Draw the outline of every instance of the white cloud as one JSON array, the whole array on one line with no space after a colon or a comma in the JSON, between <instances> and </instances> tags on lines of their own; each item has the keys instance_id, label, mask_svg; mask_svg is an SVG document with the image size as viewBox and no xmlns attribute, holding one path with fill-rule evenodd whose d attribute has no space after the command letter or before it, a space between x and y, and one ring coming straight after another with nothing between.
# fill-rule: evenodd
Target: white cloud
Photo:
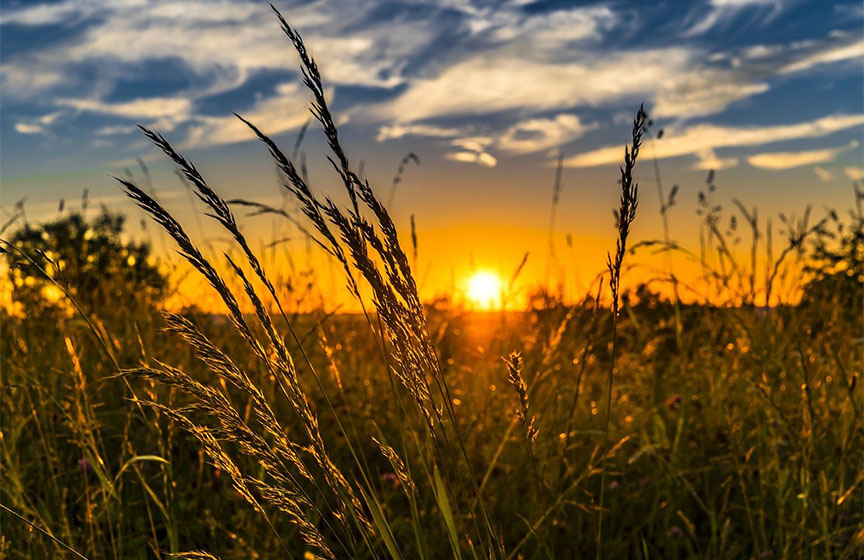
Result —
<instances>
[{"instance_id":1,"label":"white cloud","mask_svg":"<svg viewBox=\"0 0 864 560\"><path fill-rule=\"evenodd\" d=\"M189 114L192 105L190 100L186 98L152 97L148 98L140 98L123 102L107 102L94 99L57 99L58 104L74 108L80 111L85 111L135 119L182 118Z\"/></svg>"},{"instance_id":2,"label":"white cloud","mask_svg":"<svg viewBox=\"0 0 864 560\"><path fill-rule=\"evenodd\" d=\"M814 66L854 59L861 59L864 55L864 40L860 40L850 44L831 45L826 48L805 55L783 66L779 71L781 73L788 73L808 70Z\"/></svg>"},{"instance_id":3,"label":"white cloud","mask_svg":"<svg viewBox=\"0 0 864 560\"><path fill-rule=\"evenodd\" d=\"M41 134L47 132L42 125L30 123L20 122L13 125L16 131L22 134Z\"/></svg>"},{"instance_id":4,"label":"white cloud","mask_svg":"<svg viewBox=\"0 0 864 560\"><path fill-rule=\"evenodd\" d=\"M475 163L487 167L495 167L497 164L497 159L490 154L483 152L479 153L470 151L465 151L463 152L455 152L446 154L446 158L451 160L468 163Z\"/></svg>"},{"instance_id":5,"label":"white cloud","mask_svg":"<svg viewBox=\"0 0 864 560\"><path fill-rule=\"evenodd\" d=\"M586 125L575 115L561 114L551 119L531 119L519 122L506 130L497 142L497 146L503 150L518 153L529 153L558 147L583 136L585 132L592 129L596 125Z\"/></svg>"},{"instance_id":6,"label":"white cloud","mask_svg":"<svg viewBox=\"0 0 864 560\"><path fill-rule=\"evenodd\" d=\"M530 153L559 147L582 136L587 131L597 127L594 125L585 125L576 115L561 114L554 117L522 120L511 126L498 135L469 135L467 129L439 127L425 124L394 125L380 128L378 136L379 141L411 135L448 139L447 144L464 150L451 154L450 159L474 162L478 159L465 153L484 154L491 147L511 153ZM494 157L488 154L483 159L488 163L496 161Z\"/></svg>"},{"instance_id":7,"label":"white cloud","mask_svg":"<svg viewBox=\"0 0 864 560\"><path fill-rule=\"evenodd\" d=\"M104 2L97 0L67 0L57 3L29 5L15 9L6 8L0 18L0 24L13 24L25 26L37 26L67 23L73 20L92 17L104 11L106 7ZM127 9L140 7L146 4L146 0L112 0L111 9L123 8Z\"/></svg>"},{"instance_id":8,"label":"white cloud","mask_svg":"<svg viewBox=\"0 0 864 560\"><path fill-rule=\"evenodd\" d=\"M134 132L139 129L132 125L116 125L114 126L106 126L98 129L93 133L98 136L110 136L124 134L128 134Z\"/></svg>"},{"instance_id":9,"label":"white cloud","mask_svg":"<svg viewBox=\"0 0 864 560\"><path fill-rule=\"evenodd\" d=\"M629 99L636 100L657 96L658 116L687 116L708 113L723 109L732 102L765 90L768 86L743 84L738 72L726 69L698 68L698 53L684 48L666 48L650 50L626 51L579 61L563 63L533 60L521 54L505 52L485 53L469 57L446 68L436 76L414 81L400 97L377 108L379 115L405 122L444 116L488 113L511 110L526 110L539 111L572 107L580 105L605 105Z\"/></svg>"},{"instance_id":10,"label":"white cloud","mask_svg":"<svg viewBox=\"0 0 864 560\"><path fill-rule=\"evenodd\" d=\"M440 117L511 112L514 116L482 131L495 140L485 146L512 153L527 153L554 148L580 137L589 127L571 113L586 106L616 108L647 100L655 118L691 118L720 112L733 104L769 90L773 76L862 57L864 42L850 35L834 35L800 44L759 45L744 49L735 57L691 45L620 49L627 41L604 41L638 14L614 4L528 13L520 0L496 5L427 1L417 10L394 10L394 18L364 19L382 5L372 0L369 10L348 11L338 2L309 2L284 10L286 17L301 30L329 85L370 87L400 92L395 99L338 109L377 127L379 142L413 135L449 139L476 133L476 126L438 126L425 122ZM39 26L62 23L80 27L66 39L6 56L1 67L4 98L42 102L125 119L140 119L165 130L188 125L188 142L198 145L232 142L247 137L233 117L200 114L203 98L253 84L249 78L268 72L286 79L297 70L296 56L266 6L254 0L114 0L63 0L3 9L0 24ZM120 101L105 101L121 80L147 79L147 63L178 60L187 76L187 85L159 96ZM687 23L695 34L727 23L742 13L772 17L780 8L776 0L711 0L707 11L699 7ZM275 133L295 127L304 103L294 89L289 99L261 96L247 113L264 115ZM83 81L80 64L95 65L101 70L96 80ZM98 130L97 135L123 134L125 122ZM20 118L21 128L35 132L39 124ZM440 36L444 21L459 34ZM687 153L696 153L714 146L702 146Z\"/></svg>"},{"instance_id":11,"label":"white cloud","mask_svg":"<svg viewBox=\"0 0 864 560\"><path fill-rule=\"evenodd\" d=\"M770 8L771 10L766 19L768 21L778 14L782 4L777 0L711 0L711 6L708 12L697 22L688 29L683 35L689 36L702 34L720 25L728 23L731 19L741 13L744 9L751 8L757 8L761 9Z\"/></svg>"},{"instance_id":12,"label":"white cloud","mask_svg":"<svg viewBox=\"0 0 864 560\"><path fill-rule=\"evenodd\" d=\"M758 154L748 157L747 160L752 166L765 169L780 170L818 163L823 163L833 160L836 155L836 150L830 149L817 150L794 152L779 152Z\"/></svg>"},{"instance_id":13,"label":"white cloud","mask_svg":"<svg viewBox=\"0 0 864 560\"><path fill-rule=\"evenodd\" d=\"M153 97L113 103L90 99L60 99L58 103L79 110L115 116L146 123L159 131L170 131L182 123L190 124L183 143L187 147L209 146L249 140L253 137L248 127L232 115L220 116L196 114L192 101L186 98L165 98ZM260 126L268 134L277 134L301 126L309 117L304 90L301 85L293 82L278 85L273 96L260 99L249 109L243 112L243 117ZM115 125L97 129L94 134L100 136L127 133L135 129L130 125Z\"/></svg>"},{"instance_id":14,"label":"white cloud","mask_svg":"<svg viewBox=\"0 0 864 560\"><path fill-rule=\"evenodd\" d=\"M38 117L37 121L41 124L46 125L50 125L54 123L59 118L66 114L66 112L61 110L43 115Z\"/></svg>"},{"instance_id":15,"label":"white cloud","mask_svg":"<svg viewBox=\"0 0 864 560\"><path fill-rule=\"evenodd\" d=\"M855 181L859 181L864 179L864 168L855 166L846 166L843 170L846 175L851 179Z\"/></svg>"},{"instance_id":16,"label":"white cloud","mask_svg":"<svg viewBox=\"0 0 864 560\"><path fill-rule=\"evenodd\" d=\"M454 139L450 141L451 145L461 150L456 152L450 152L444 156L448 159L468 163L475 163L487 167L493 167L497 165L497 159L486 150L495 142L494 138L487 136L468 136Z\"/></svg>"},{"instance_id":17,"label":"white cloud","mask_svg":"<svg viewBox=\"0 0 864 560\"><path fill-rule=\"evenodd\" d=\"M657 93L652 114L656 117L688 117L706 115L722 111L734 102L768 91L769 87L766 83L759 83L747 84L734 81L729 82L723 81L724 77L714 72L708 71L703 73L697 72L680 77L679 87L665 88Z\"/></svg>"},{"instance_id":18,"label":"white cloud","mask_svg":"<svg viewBox=\"0 0 864 560\"><path fill-rule=\"evenodd\" d=\"M606 106L647 99L653 107L653 116L675 118L700 116L721 112L734 103L768 91L771 77L857 57L862 47L856 44L849 46L846 38L834 39L792 48L787 45L763 46L758 49L745 49L740 56L731 57L724 54L715 60L708 53L692 47L675 47L614 51L602 53L588 51L587 56L575 55L564 60L530 49L500 48L469 55L439 70L435 75L409 80L407 89L397 98L373 108L373 114L405 123L446 116L482 114L517 110L530 113L583 106Z\"/></svg>"},{"instance_id":19,"label":"white cloud","mask_svg":"<svg viewBox=\"0 0 864 560\"><path fill-rule=\"evenodd\" d=\"M669 127L663 138L655 143L655 155L659 159L702 153L706 151L725 147L744 146L753 146L794 139L819 137L864 124L864 115L833 115L802 123L784 125L745 127L723 126L708 124L698 124L679 130ZM582 153L565 160L565 165L572 167L588 167L616 163L622 159L623 145L610 146Z\"/></svg>"},{"instance_id":20,"label":"white cloud","mask_svg":"<svg viewBox=\"0 0 864 560\"><path fill-rule=\"evenodd\" d=\"M757 154L747 158L748 163L756 167L767 169L779 170L792 168L819 163L824 163L834 160L838 154L856 148L858 143L853 141L849 146L837 148L829 148L817 150L790 152L777 152Z\"/></svg>"},{"instance_id":21,"label":"white cloud","mask_svg":"<svg viewBox=\"0 0 864 560\"><path fill-rule=\"evenodd\" d=\"M14 128L18 133L25 134L47 134L49 126L62 116L64 115L64 111L58 111L43 115L34 119L30 119L25 121L20 121L15 124Z\"/></svg>"},{"instance_id":22,"label":"white cloud","mask_svg":"<svg viewBox=\"0 0 864 560\"><path fill-rule=\"evenodd\" d=\"M309 119L309 113L304 103L298 99L302 94L301 85L293 83L286 83L279 86L274 97L261 100L249 110L242 113L243 117L257 126L266 134L270 136L299 127ZM230 143L254 139L251 129L234 116L222 117L194 117L196 124L191 127L185 140L185 145L197 147Z\"/></svg>"},{"instance_id":23,"label":"white cloud","mask_svg":"<svg viewBox=\"0 0 864 560\"><path fill-rule=\"evenodd\" d=\"M82 2L70 1L5 10L2 22L35 25L67 22L71 18L93 20L82 33L73 38L29 54L26 60L11 56L3 65L11 64L14 73L3 79L15 82L16 87L3 93L23 96L55 86L79 83L74 68L82 62L98 63L105 69L131 67L144 61L172 59L181 61L187 66L195 84L187 93L193 97L223 92L241 86L255 73L266 70L294 71L297 66L296 57L266 4L251 1L197 0L152 2L129 0L108 3L86 0ZM347 24L344 10L333 4L314 3L310 5L293 7L285 15L301 30L328 81L332 83L385 87L393 87L403 82L402 71L409 59L433 39L432 32L420 21L406 21L395 27L383 22L342 33L340 27ZM99 79L111 81L112 72L103 72Z\"/></svg>"},{"instance_id":24,"label":"white cloud","mask_svg":"<svg viewBox=\"0 0 864 560\"><path fill-rule=\"evenodd\" d=\"M4 100L29 101L36 95L41 101L86 112L142 121L164 132L188 124L187 142L196 145L210 145L249 139L248 131L226 110L223 116L200 114L201 99L243 86L251 77L264 71L295 74L298 67L296 54L267 6L256 1L196 0L149 2L145 0L119 0L109 3L92 0L67 0L52 4L41 4L5 9L0 23L37 26L61 23L80 24L81 31L62 41L4 58L1 68ZM405 65L434 38L433 30L423 20L405 21L395 26L386 21L350 27L362 14L347 19L345 10L334 4L316 3L293 7L284 14L303 34L328 84L393 87L404 83ZM183 65L188 85L167 94L122 101L106 101L106 95L116 91L117 80L150 79L144 62L174 60ZM293 86L260 98L244 113L266 124L272 134L287 130L308 117L306 93ZM82 81L79 69L81 64L97 65L101 70L96 80ZM125 123L94 131L102 136L125 133ZM22 119L20 130L36 133L36 125Z\"/></svg>"},{"instance_id":25,"label":"white cloud","mask_svg":"<svg viewBox=\"0 0 864 560\"><path fill-rule=\"evenodd\" d=\"M28 60L26 57L19 60L11 61L4 61L0 69L0 80L2 84L4 96L18 97L22 98L38 94L64 83L68 78L60 69L50 69L40 66L37 61Z\"/></svg>"},{"instance_id":26,"label":"white cloud","mask_svg":"<svg viewBox=\"0 0 864 560\"><path fill-rule=\"evenodd\" d=\"M719 158L716 154L714 150L709 148L710 149L705 149L697 153L698 160L694 167L695 169L706 170L722 170L737 166L738 162L738 158L731 157L729 158Z\"/></svg>"},{"instance_id":27,"label":"white cloud","mask_svg":"<svg viewBox=\"0 0 864 560\"><path fill-rule=\"evenodd\" d=\"M820 180L824 182L830 181L834 179L834 175L828 170L818 166L814 166L813 170Z\"/></svg>"},{"instance_id":28,"label":"white cloud","mask_svg":"<svg viewBox=\"0 0 864 560\"><path fill-rule=\"evenodd\" d=\"M456 136L462 134L464 130L457 128L448 128L425 124L396 124L381 127L376 138L379 142L388 140L397 139L407 136L439 137L443 138Z\"/></svg>"},{"instance_id":29,"label":"white cloud","mask_svg":"<svg viewBox=\"0 0 864 560\"><path fill-rule=\"evenodd\" d=\"M576 8L564 10L556 10L540 14L529 14L519 9L502 9L498 7L486 10L482 14L474 14L469 20L469 28L476 34L483 33L495 41L509 43L529 41L534 48L543 49L547 48L554 49L559 48L562 43L602 38L602 33L615 25L618 19L612 10L605 6L598 7Z\"/></svg>"},{"instance_id":30,"label":"white cloud","mask_svg":"<svg viewBox=\"0 0 864 560\"><path fill-rule=\"evenodd\" d=\"M464 137L452 140L451 143L452 145L469 151L482 152L486 150L486 148L494 142L493 138L486 136L472 136L468 137Z\"/></svg>"}]
</instances>

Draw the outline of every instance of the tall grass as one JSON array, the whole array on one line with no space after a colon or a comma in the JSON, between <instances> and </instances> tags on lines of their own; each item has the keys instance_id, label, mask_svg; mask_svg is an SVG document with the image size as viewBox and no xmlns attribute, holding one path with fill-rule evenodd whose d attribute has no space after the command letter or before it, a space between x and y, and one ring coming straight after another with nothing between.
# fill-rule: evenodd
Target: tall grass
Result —
<instances>
[{"instance_id":1,"label":"tall grass","mask_svg":"<svg viewBox=\"0 0 864 560\"><path fill-rule=\"evenodd\" d=\"M618 233L614 257L607 253L607 266L612 302L611 306L612 318L612 340L608 376L608 386L604 429L608 445L612 408L612 397L618 333L617 324L619 311L622 267L627 250L627 241L630 234L630 227L635 219L638 202L638 184L635 177L635 168L641 147L644 132L648 119L643 106L640 106L633 123L631 145L624 150L624 164L620 169L621 194L618 208L615 213ZM602 528L606 473L604 456L602 467L597 528L597 557L601 558Z\"/></svg>"},{"instance_id":2,"label":"tall grass","mask_svg":"<svg viewBox=\"0 0 864 560\"><path fill-rule=\"evenodd\" d=\"M130 181L119 179L127 194L175 240L183 257L211 284L225 304L234 327L271 374L302 424L306 441L280 441L283 430L261 390L189 322L178 316L166 316L170 329L179 333L214 373L250 397L259 426L250 426L223 393L212 389L168 365L127 371L174 386L199 402L189 410L219 420L215 426L193 421L188 414L157 403L148 403L187 429L203 446L212 463L230 474L236 490L258 511L264 513L261 500L285 513L297 526L306 543L326 557L334 557L334 551L316 527L307 521L312 505L297 478L313 482L331 510L321 516L333 515L342 525L334 535L346 553L355 555L360 541L373 556L381 543L393 557L400 554L364 466L355 450L352 434L347 430L307 356L269 278L238 227L230 207L208 185L197 169L157 133L142 127L146 136L176 164L211 214L241 248L247 264L276 305L356 461L353 485L334 463L319 432L317 418L308 405L306 389L300 383L293 356L278 333L266 305L241 266L225 254L226 260L240 281L267 338L260 340L248 325L237 300L214 266L203 256L180 225L157 201ZM438 363L412 273L391 218L370 187L352 169L327 104L321 76L300 35L274 10L284 30L299 54L304 82L313 94L312 113L321 126L333 156L332 161L352 204L345 211L330 197L319 200L275 142L253 124L237 115L264 144L288 182L284 185L296 199L313 228L312 239L342 265L349 288L362 305L371 329L376 327L366 310L358 281L360 276L372 290L382 349L388 369L408 393L422 417L435 453L432 467L436 487L435 494L456 556L462 548L448 500L454 478L438 476L439 469L448 464L454 470L462 461L482 515L482 528L474 521L475 537L493 557L501 552L500 541L487 514L465 446L447 382ZM219 440L234 443L240 452L255 459L273 481L263 481L241 471ZM307 450L326 485L322 488L297 449ZM390 446L387 456L399 458ZM371 542L370 532L382 542ZM372 222L360 210L371 213Z\"/></svg>"}]
</instances>

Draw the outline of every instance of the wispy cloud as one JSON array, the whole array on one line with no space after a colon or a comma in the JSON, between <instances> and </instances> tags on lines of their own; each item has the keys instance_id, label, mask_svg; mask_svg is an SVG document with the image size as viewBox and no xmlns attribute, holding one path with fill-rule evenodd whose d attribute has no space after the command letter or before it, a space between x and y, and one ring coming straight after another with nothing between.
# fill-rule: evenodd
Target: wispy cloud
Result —
<instances>
[{"instance_id":1,"label":"wispy cloud","mask_svg":"<svg viewBox=\"0 0 864 560\"><path fill-rule=\"evenodd\" d=\"M493 6L483 9L466 12L468 27L474 35L484 37L493 44L505 43L509 45L530 42L533 47L543 50L548 49L552 50L559 49L562 44L602 38L603 34L617 24L619 19L615 12L607 6L585 7L576 7L532 14L519 9L519 2L506 6Z\"/></svg>"},{"instance_id":2,"label":"wispy cloud","mask_svg":"<svg viewBox=\"0 0 864 560\"><path fill-rule=\"evenodd\" d=\"M4 9L2 24L35 27L54 24L79 25L80 31L67 38L5 56L2 67L4 97L23 103L37 96L41 103L72 107L79 111L128 119L159 120L159 127L171 129L180 124L192 124L194 137L213 130L215 134L208 144L232 141L239 136L229 123L230 110L244 107L226 107L223 120L201 112L202 101L247 85L251 79L264 73L280 73L283 79L296 75L296 58L265 4L250 1L198 0L153 3L140 0L123 0L107 3L84 0ZM303 31L330 83L386 89L404 83L403 68L432 38L434 34L419 21L407 22L392 30L384 20L345 30L349 24L356 24L334 5L318 3L290 9L291 21ZM148 89L159 90L166 75L153 74L148 64L166 61L181 65L185 84L167 96L163 93L149 97L125 98L121 80L150 80ZM277 117L275 129L284 130L285 119L279 118L275 109L288 109L278 97L286 91L269 87L258 94L254 112L270 106L274 109L268 117ZM81 80L81 68L97 65L101 70L94 80ZM306 97L293 96L290 101L302 106Z\"/></svg>"},{"instance_id":3,"label":"wispy cloud","mask_svg":"<svg viewBox=\"0 0 864 560\"><path fill-rule=\"evenodd\" d=\"M127 134L135 132L138 130L135 126L129 125L116 125L112 126L108 126L102 127L96 130L94 134L98 136L111 136Z\"/></svg>"},{"instance_id":4,"label":"wispy cloud","mask_svg":"<svg viewBox=\"0 0 864 560\"><path fill-rule=\"evenodd\" d=\"M684 48L665 48L650 50L626 51L604 56L592 55L590 60L565 62L538 61L527 58L521 53L500 52L475 55L448 67L436 76L413 81L405 92L394 101L381 104L376 110L381 116L406 122L446 116L480 114L529 109L535 112L576 107L581 105L596 106L651 97L657 100L655 111L659 116L687 116L709 114L723 109L733 102L767 90L766 84L743 84L739 70L716 68L698 68L698 53Z\"/></svg>"},{"instance_id":5,"label":"wispy cloud","mask_svg":"<svg viewBox=\"0 0 864 560\"><path fill-rule=\"evenodd\" d=\"M443 127L427 124L418 123L416 124L395 124L381 127L378 132L377 141L381 142L389 140L399 139L408 136L418 136L440 138L454 137L464 133L463 129L452 127Z\"/></svg>"},{"instance_id":6,"label":"wispy cloud","mask_svg":"<svg viewBox=\"0 0 864 560\"><path fill-rule=\"evenodd\" d=\"M714 149L709 148L700 151L696 153L698 159L694 167L695 169L706 170L721 170L736 167L739 161L736 157L719 158Z\"/></svg>"},{"instance_id":7,"label":"wispy cloud","mask_svg":"<svg viewBox=\"0 0 864 560\"><path fill-rule=\"evenodd\" d=\"M728 24L736 17L747 11L752 12L748 15L752 18L758 16L764 21L769 21L779 14L782 4L779 0L711 0L707 11L699 17L695 23L685 31L684 36L699 35L717 27Z\"/></svg>"},{"instance_id":8,"label":"wispy cloud","mask_svg":"<svg viewBox=\"0 0 864 560\"><path fill-rule=\"evenodd\" d=\"M820 137L864 124L864 115L832 115L811 121L794 124L754 127L739 127L704 124L689 126L681 130L670 129L655 145L655 154L658 159L676 157L694 154L706 154L710 150L732 147L754 146L789 140ZM621 146L609 146L582 153L565 160L566 165L572 167L588 167L615 163L620 160L622 153Z\"/></svg>"},{"instance_id":9,"label":"wispy cloud","mask_svg":"<svg viewBox=\"0 0 864 560\"><path fill-rule=\"evenodd\" d=\"M463 151L449 153L446 157L451 160L476 163L492 167L497 163L497 159L488 152L492 149L513 154L527 154L560 147L581 137L588 131L596 128L597 124L585 124L577 115L567 114L560 114L550 118L540 118L526 119L518 122L497 134L480 135L471 133L469 128L443 127L427 124L398 125L386 126L379 129L378 141L383 141L402 138L408 136L420 136L445 139L447 145L456 147Z\"/></svg>"},{"instance_id":10,"label":"wispy cloud","mask_svg":"<svg viewBox=\"0 0 864 560\"><path fill-rule=\"evenodd\" d=\"M0 67L0 80L3 84L4 94L12 97L23 98L43 92L67 82L68 78L61 69L50 69L42 67L25 57L20 57L15 60L5 60Z\"/></svg>"},{"instance_id":11,"label":"wispy cloud","mask_svg":"<svg viewBox=\"0 0 864 560\"><path fill-rule=\"evenodd\" d=\"M864 168L857 166L849 166L842 168L847 177L855 181L859 181L864 180Z\"/></svg>"},{"instance_id":12,"label":"wispy cloud","mask_svg":"<svg viewBox=\"0 0 864 560\"><path fill-rule=\"evenodd\" d=\"M652 101L654 117L687 118L720 113L734 103L770 91L771 79L779 75L805 71L823 65L861 58L864 54L864 45L850 42L849 37L839 36L797 45L760 45L735 53L716 55L688 46L603 52L590 49L564 60L544 56L536 51L505 48L483 51L466 56L430 76L408 80L406 91L394 100L379 104L372 111L380 117L405 123L444 117L501 113L507 111L538 112L586 107L616 106L645 99Z\"/></svg>"},{"instance_id":13,"label":"wispy cloud","mask_svg":"<svg viewBox=\"0 0 864 560\"><path fill-rule=\"evenodd\" d=\"M780 68L779 73L783 74L808 70L819 65L856 59L861 59L864 55L864 39L847 44L831 45L823 49L810 53L804 55Z\"/></svg>"},{"instance_id":14,"label":"wispy cloud","mask_svg":"<svg viewBox=\"0 0 864 560\"><path fill-rule=\"evenodd\" d=\"M561 114L551 119L531 119L520 122L507 129L497 142L499 148L506 151L518 153L529 153L558 147L581 137L589 130L596 127L596 125L585 125L578 116L569 114Z\"/></svg>"},{"instance_id":15,"label":"wispy cloud","mask_svg":"<svg viewBox=\"0 0 864 560\"><path fill-rule=\"evenodd\" d=\"M57 104L78 110L130 118L154 119L171 117L184 118L189 114L192 104L190 100L186 98L149 97L151 98L140 98L129 101L112 103L94 99L58 99Z\"/></svg>"},{"instance_id":16,"label":"wispy cloud","mask_svg":"<svg viewBox=\"0 0 864 560\"><path fill-rule=\"evenodd\" d=\"M822 182L826 182L834 180L834 174L830 171L822 167L814 166L813 171Z\"/></svg>"},{"instance_id":17,"label":"wispy cloud","mask_svg":"<svg viewBox=\"0 0 864 560\"><path fill-rule=\"evenodd\" d=\"M472 136L454 139L449 143L453 146L461 150L447 153L445 157L450 160L468 163L475 163L487 167L493 167L497 165L497 158L487 151L490 145L494 143L494 139L487 136Z\"/></svg>"},{"instance_id":18,"label":"wispy cloud","mask_svg":"<svg viewBox=\"0 0 864 560\"><path fill-rule=\"evenodd\" d=\"M812 164L829 162L835 159L839 154L858 147L858 141L852 141L850 145L838 148L828 148L824 149L792 152L776 152L756 154L747 158L748 163L756 167L767 169L777 170L788 169Z\"/></svg>"},{"instance_id":19,"label":"wispy cloud","mask_svg":"<svg viewBox=\"0 0 864 560\"><path fill-rule=\"evenodd\" d=\"M64 115L64 111L57 111L55 112L49 113L36 118L15 123L14 128L20 134L48 134L48 127Z\"/></svg>"},{"instance_id":20,"label":"wispy cloud","mask_svg":"<svg viewBox=\"0 0 864 560\"><path fill-rule=\"evenodd\" d=\"M172 1L155 3L141 0L128 0L116 2L62 2L58 5L43 4L17 9L6 9L2 23L44 25L65 22L71 17L83 21L84 32L71 39L33 50L25 59L38 63L33 72L52 75L51 80L35 81L39 85L56 84L58 79L67 83L74 82L77 65L90 61L113 65L136 65L144 61L181 60L199 83L187 92L192 95L220 93L241 86L255 73L270 70L294 71L296 62L266 5L251 1L201 0ZM426 45L433 35L419 21L402 23L396 30L381 22L346 31L347 24L354 23L335 5L319 3L290 9L292 23L304 31L329 79L335 83L387 87L401 84L401 70L408 58ZM16 56L8 61L14 64Z\"/></svg>"},{"instance_id":21,"label":"wispy cloud","mask_svg":"<svg viewBox=\"0 0 864 560\"><path fill-rule=\"evenodd\" d=\"M285 83L278 87L276 96L259 101L249 110L243 113L244 118L258 125L268 134L277 134L301 126L309 117L309 113L301 99L301 85L294 83ZM231 115L222 117L196 117L196 123L190 129L185 142L187 145L196 147L231 143L252 139L249 127Z\"/></svg>"},{"instance_id":22,"label":"wispy cloud","mask_svg":"<svg viewBox=\"0 0 864 560\"><path fill-rule=\"evenodd\" d=\"M104 12L106 7L104 2L97 0L65 0L59 2L28 5L19 8L5 9L0 18L0 24L13 24L25 26L40 26L64 23L72 23L76 21L89 18ZM146 0L116 0L110 4L112 9L123 9L138 8L147 4Z\"/></svg>"},{"instance_id":23,"label":"wispy cloud","mask_svg":"<svg viewBox=\"0 0 864 560\"><path fill-rule=\"evenodd\" d=\"M453 152L446 154L445 158L455 161L470 163L475 163L487 167L495 167L497 164L497 159L489 153L484 152L462 151L460 152Z\"/></svg>"},{"instance_id":24,"label":"wispy cloud","mask_svg":"<svg viewBox=\"0 0 864 560\"><path fill-rule=\"evenodd\" d=\"M33 123L20 122L13 125L16 131L22 134L35 134L46 133L45 129L41 126Z\"/></svg>"}]
</instances>

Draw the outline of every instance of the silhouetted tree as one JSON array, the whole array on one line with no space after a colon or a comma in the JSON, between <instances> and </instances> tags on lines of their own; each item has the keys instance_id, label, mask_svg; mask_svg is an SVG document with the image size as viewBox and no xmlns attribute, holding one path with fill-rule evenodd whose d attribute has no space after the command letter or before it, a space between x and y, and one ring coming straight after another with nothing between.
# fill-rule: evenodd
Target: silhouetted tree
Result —
<instances>
[{"instance_id":1,"label":"silhouetted tree","mask_svg":"<svg viewBox=\"0 0 864 560\"><path fill-rule=\"evenodd\" d=\"M15 232L8 241L17 249L7 253L13 300L21 303L26 313L48 313L56 308L56 291L39 267L68 290L85 311L99 311L100 315L129 313L158 302L165 293L167 282L151 255L150 247L147 243L127 241L123 235L125 217L119 214L104 211L90 221L77 212L42 225L27 224ZM18 253L25 253L34 263Z\"/></svg>"}]
</instances>

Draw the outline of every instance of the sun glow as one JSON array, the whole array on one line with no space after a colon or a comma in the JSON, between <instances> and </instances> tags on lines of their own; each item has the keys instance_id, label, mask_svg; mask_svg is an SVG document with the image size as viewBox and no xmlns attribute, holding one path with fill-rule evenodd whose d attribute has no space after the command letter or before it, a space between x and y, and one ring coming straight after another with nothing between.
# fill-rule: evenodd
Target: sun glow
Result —
<instances>
[{"instance_id":1,"label":"sun glow","mask_svg":"<svg viewBox=\"0 0 864 560\"><path fill-rule=\"evenodd\" d=\"M467 281L467 286L466 295L470 303L477 309L489 310L500 307L501 299L501 280L497 274L487 271L476 271Z\"/></svg>"}]
</instances>

